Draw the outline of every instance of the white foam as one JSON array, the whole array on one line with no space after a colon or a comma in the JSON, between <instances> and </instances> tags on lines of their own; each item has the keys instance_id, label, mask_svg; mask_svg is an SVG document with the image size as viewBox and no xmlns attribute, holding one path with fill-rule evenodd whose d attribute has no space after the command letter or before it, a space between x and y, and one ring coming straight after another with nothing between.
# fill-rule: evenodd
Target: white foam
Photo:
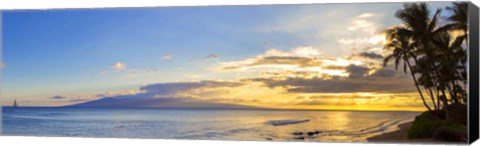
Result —
<instances>
[{"instance_id":1,"label":"white foam","mask_svg":"<svg viewBox=\"0 0 480 146\"><path fill-rule=\"evenodd\" d=\"M269 121L268 123L274 126L280 126L293 124L297 124L311 121L308 119L304 119L302 120L281 120Z\"/></svg>"}]
</instances>

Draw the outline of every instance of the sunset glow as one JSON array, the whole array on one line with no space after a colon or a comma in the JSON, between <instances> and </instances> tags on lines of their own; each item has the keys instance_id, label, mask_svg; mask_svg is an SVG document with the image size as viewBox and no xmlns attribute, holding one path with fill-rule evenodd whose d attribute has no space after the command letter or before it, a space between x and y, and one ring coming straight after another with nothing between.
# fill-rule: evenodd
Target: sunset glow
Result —
<instances>
[{"instance_id":1,"label":"sunset glow","mask_svg":"<svg viewBox=\"0 0 480 146\"><path fill-rule=\"evenodd\" d=\"M382 60L388 53L382 48L386 42L383 30L401 23L393 17L395 10L401 8L402 3L386 3L381 6L374 4L342 5L350 11L341 11L322 5L295 5L272 7L268 6L256 7L232 7L228 9L216 7L185 7L158 9L127 9L44 11L12 11L3 13L4 41L3 60L0 64L4 74L1 89L2 105L9 106L16 100L23 106L63 106L110 98L149 98L170 101L169 105L181 107L183 102L220 103L263 108L289 109L423 111L425 109L410 77L400 70L396 71L392 64L384 67ZM449 3L434 3L431 8L442 7ZM196 13L175 13L184 12L195 10Z\"/></svg>"}]
</instances>

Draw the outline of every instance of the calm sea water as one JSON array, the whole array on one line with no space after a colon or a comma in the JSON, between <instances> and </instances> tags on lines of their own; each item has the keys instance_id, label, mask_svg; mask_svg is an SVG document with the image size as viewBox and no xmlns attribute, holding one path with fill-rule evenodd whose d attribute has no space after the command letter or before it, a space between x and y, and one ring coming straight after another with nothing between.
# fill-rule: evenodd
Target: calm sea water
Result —
<instances>
[{"instance_id":1,"label":"calm sea water","mask_svg":"<svg viewBox=\"0 0 480 146\"><path fill-rule=\"evenodd\" d=\"M305 141L344 142L363 142L368 137L395 130L398 124L410 121L420 113L410 112L369 112L347 111L292 111L270 110L227 110L171 109L120 109L98 108L12 108L4 107L2 111L2 135L43 136L53 136L119 138L148 138L171 139L198 139L221 140L263 140L286 141L300 140L303 136ZM303 120L309 118L309 122L279 126L274 126L269 122L279 120ZM294 135L295 132L312 132L318 131L315 136Z\"/></svg>"}]
</instances>

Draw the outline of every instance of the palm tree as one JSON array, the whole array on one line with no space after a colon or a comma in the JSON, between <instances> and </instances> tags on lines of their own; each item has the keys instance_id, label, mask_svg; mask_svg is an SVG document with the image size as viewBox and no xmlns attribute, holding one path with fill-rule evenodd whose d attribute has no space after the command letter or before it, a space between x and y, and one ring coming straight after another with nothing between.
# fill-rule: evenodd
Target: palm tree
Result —
<instances>
[{"instance_id":1,"label":"palm tree","mask_svg":"<svg viewBox=\"0 0 480 146\"><path fill-rule=\"evenodd\" d=\"M411 70L419 74L419 76L417 79L418 84L428 91L428 95L429 95L435 110L439 110L441 106L440 99L439 101L440 94L438 88L438 80L435 79L435 74L429 71L431 67L430 64L432 63L429 63L427 58L423 57L423 58L414 59L415 63Z\"/></svg>"},{"instance_id":2,"label":"palm tree","mask_svg":"<svg viewBox=\"0 0 480 146\"><path fill-rule=\"evenodd\" d=\"M426 79L431 81L436 80L442 80L442 75L440 74L435 61L435 49L431 41L434 36L444 30L439 30L437 27L437 21L441 10L437 10L430 20L430 12L426 3L409 3L404 5L404 8L396 12L396 17L403 21L403 28L399 29L398 31L408 36L413 41L412 44L415 49L413 53L416 56L421 57L424 63L428 63L427 68L423 68L418 71L425 76ZM438 84L437 90L441 91L442 95L436 97L445 97L446 94L445 89L445 83L438 81L436 81ZM441 98L445 106L449 104L446 98ZM416 64L419 63L418 59L414 58ZM433 71L433 73L429 72Z\"/></svg>"},{"instance_id":3,"label":"palm tree","mask_svg":"<svg viewBox=\"0 0 480 146\"><path fill-rule=\"evenodd\" d=\"M466 50L462 46L463 40L458 37L454 38L447 32L443 32L434 37L433 41L438 51L437 59L439 64L440 71L444 77L443 83L444 82L448 83L447 87L450 92L450 96L453 103L461 103L464 98L466 98L466 93L464 89L467 86L462 87L458 82L466 82L466 76L464 75L466 72L465 64L467 59Z\"/></svg>"},{"instance_id":4,"label":"palm tree","mask_svg":"<svg viewBox=\"0 0 480 146\"><path fill-rule=\"evenodd\" d=\"M411 55L414 62L414 66L422 66L422 68L416 67L412 67L411 72L418 73L422 76L418 78L414 77L417 82L417 85L421 85L429 91L435 109L441 109L440 105L442 105L445 112L446 119L449 120L448 107L449 101L447 91L451 91L452 89L447 82L448 72L441 72L446 69L441 67L443 62L439 61L439 56L445 54L437 49L437 45L433 41L435 37L449 30L444 28L438 27L437 23L440 16L441 9L437 9L432 18L430 18L430 12L427 3L409 3L404 5L404 8L398 11L395 15L398 18L403 21L402 27L397 28L398 33L408 36L409 40L411 40ZM437 92L431 92L434 88ZM434 102L436 98L437 103Z\"/></svg>"},{"instance_id":5,"label":"palm tree","mask_svg":"<svg viewBox=\"0 0 480 146\"><path fill-rule=\"evenodd\" d=\"M453 30L459 30L463 31L463 35L459 36L455 38L454 42L460 43L464 42L468 44L468 3L466 2L453 2L453 6L445 8L453 13L448 19L448 20L453 22L442 27L442 29ZM459 68L462 69L460 78L461 76L463 81L463 86L466 87L467 85L467 74L466 63L467 59L466 58L467 55L465 50L461 50L458 55L463 56L465 56L461 58L461 64ZM464 52L464 54L460 54L460 53ZM467 47L469 46L464 46Z\"/></svg>"},{"instance_id":6,"label":"palm tree","mask_svg":"<svg viewBox=\"0 0 480 146\"><path fill-rule=\"evenodd\" d=\"M441 31L437 30L437 20L441 11L438 9L432 19L429 18L430 12L428 9L428 5L424 3L410 3L404 5L404 9L397 11L396 17L402 20L405 27L399 30L404 34L407 35L414 41L413 44L417 52L414 53L418 56L423 55L428 58L433 59L434 55L434 47L432 47L431 41L434 35ZM428 60L432 63L435 61Z\"/></svg>"},{"instance_id":7,"label":"palm tree","mask_svg":"<svg viewBox=\"0 0 480 146\"><path fill-rule=\"evenodd\" d=\"M393 53L385 58L384 61L383 65L386 66L390 61L394 59L395 61L395 69L399 70L398 69L398 67L401 61L403 61L404 74L405 73L407 73L407 67L409 69L413 79L415 85L418 92L419 93L423 103L428 110L431 111L431 110L430 106L426 103L423 93L419 86L415 73L412 68L412 64L410 62L410 58L414 57L412 54L414 50L412 46L412 44L408 35L401 34L402 31L398 31L405 28L400 27L396 27L394 28L388 29L384 32L388 35L386 37L388 41L389 42L385 45L384 49L391 50L393 50Z\"/></svg>"},{"instance_id":8,"label":"palm tree","mask_svg":"<svg viewBox=\"0 0 480 146\"><path fill-rule=\"evenodd\" d=\"M444 26L450 29L456 29L463 30L465 34L466 35L468 31L468 3L466 2L453 2L453 6L449 7L446 7L446 9L454 13L447 19L452 22L454 22L453 23L445 25L447 26Z\"/></svg>"},{"instance_id":9,"label":"palm tree","mask_svg":"<svg viewBox=\"0 0 480 146\"><path fill-rule=\"evenodd\" d=\"M456 76L454 76L458 73L456 73L457 69L456 68L458 63L454 60L456 58L449 56L454 54L454 47L453 49L450 43L451 42L451 38L449 34L445 32L436 36L435 35L433 40L435 45L437 49L436 56L438 64L439 64L438 67L444 79L439 82L453 83L451 84L455 85ZM456 96L455 90L452 90L452 87L448 84L445 85L448 87L446 87L449 92L452 101L457 102L458 102L458 98Z\"/></svg>"},{"instance_id":10,"label":"palm tree","mask_svg":"<svg viewBox=\"0 0 480 146\"><path fill-rule=\"evenodd\" d=\"M466 87L466 50L461 46L466 42L468 29L467 22L467 3L454 3L452 7L445 8L454 13L447 19L452 22L440 28L437 24L442 9L438 9L432 17L427 4L423 3L409 3L404 5L403 9L398 10L395 16L403 22L401 26L386 30L388 43L385 48L393 50L393 54L384 59L384 65L394 58L396 69L403 59L405 74L408 67L413 78L418 91L426 107L431 111L431 108L426 104L424 95L420 87L423 87L427 94L432 100L433 106L435 110L444 109L447 122L449 119L449 103L466 103L466 90L463 88ZM454 37L450 32L460 30L465 33L460 36ZM458 83L464 82L463 86Z\"/></svg>"}]
</instances>

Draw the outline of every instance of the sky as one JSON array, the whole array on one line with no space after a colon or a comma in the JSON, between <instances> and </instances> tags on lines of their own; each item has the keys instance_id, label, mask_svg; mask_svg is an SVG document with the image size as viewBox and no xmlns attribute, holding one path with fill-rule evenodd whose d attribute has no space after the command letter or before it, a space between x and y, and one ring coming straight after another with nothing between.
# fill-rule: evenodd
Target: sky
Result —
<instances>
[{"instance_id":1,"label":"sky","mask_svg":"<svg viewBox=\"0 0 480 146\"><path fill-rule=\"evenodd\" d=\"M395 12L402 8L403 3L364 3L358 4L267 5L246 6L167 7L141 8L79 9L2 11L3 22L2 69L1 97L3 105L10 106L15 99L22 106L60 106L76 104L101 99L122 97L135 98L167 99L173 102L189 100L196 101L200 104L209 103L224 103L268 108L299 109L370 110L425 110L416 92L411 77L391 66L382 67L382 58L392 52L381 49L385 42L382 30L401 24L394 16ZM431 11L448 6L448 2L429 2Z\"/></svg>"}]
</instances>

